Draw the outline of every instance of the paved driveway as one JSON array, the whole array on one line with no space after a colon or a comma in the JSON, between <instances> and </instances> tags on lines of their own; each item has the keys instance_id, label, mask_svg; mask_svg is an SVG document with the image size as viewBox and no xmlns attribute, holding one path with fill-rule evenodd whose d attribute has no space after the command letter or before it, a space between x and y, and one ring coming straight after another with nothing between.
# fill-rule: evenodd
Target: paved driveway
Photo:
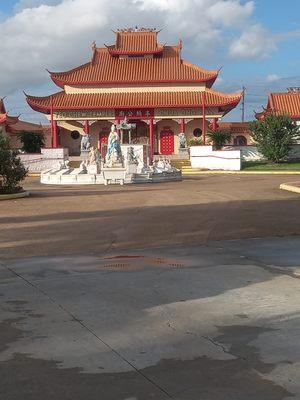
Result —
<instances>
[{"instance_id":1,"label":"paved driveway","mask_svg":"<svg viewBox=\"0 0 300 400\"><path fill-rule=\"evenodd\" d=\"M34 257L6 260L0 266L0 290L1 312L0 335L0 398L4 400L99 400L146 400L150 399L211 400L258 400L300 398L300 345L299 340L300 316L300 239L296 237L213 242L208 245L170 247L109 252L98 256L79 255Z\"/></svg>"}]
</instances>

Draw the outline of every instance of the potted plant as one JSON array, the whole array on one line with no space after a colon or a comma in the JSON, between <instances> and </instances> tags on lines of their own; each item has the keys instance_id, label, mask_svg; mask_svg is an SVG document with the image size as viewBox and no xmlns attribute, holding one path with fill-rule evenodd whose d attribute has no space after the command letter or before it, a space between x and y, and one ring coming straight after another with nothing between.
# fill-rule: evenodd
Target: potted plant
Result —
<instances>
[{"instance_id":1,"label":"potted plant","mask_svg":"<svg viewBox=\"0 0 300 400\"><path fill-rule=\"evenodd\" d=\"M207 136L209 140L213 145L216 150L221 150L226 144L230 142L231 138L231 134L229 131L220 129L219 130L212 132L207 133Z\"/></svg>"}]
</instances>

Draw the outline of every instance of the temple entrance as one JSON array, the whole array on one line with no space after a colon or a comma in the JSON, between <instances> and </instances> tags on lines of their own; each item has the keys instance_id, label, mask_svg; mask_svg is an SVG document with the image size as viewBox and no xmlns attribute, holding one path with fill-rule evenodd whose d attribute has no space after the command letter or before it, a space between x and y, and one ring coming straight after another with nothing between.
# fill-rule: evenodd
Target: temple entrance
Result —
<instances>
[{"instance_id":1,"label":"temple entrance","mask_svg":"<svg viewBox=\"0 0 300 400\"><path fill-rule=\"evenodd\" d=\"M160 153L163 155L170 155L174 153L174 132L169 128L164 128L164 129L160 134Z\"/></svg>"}]
</instances>

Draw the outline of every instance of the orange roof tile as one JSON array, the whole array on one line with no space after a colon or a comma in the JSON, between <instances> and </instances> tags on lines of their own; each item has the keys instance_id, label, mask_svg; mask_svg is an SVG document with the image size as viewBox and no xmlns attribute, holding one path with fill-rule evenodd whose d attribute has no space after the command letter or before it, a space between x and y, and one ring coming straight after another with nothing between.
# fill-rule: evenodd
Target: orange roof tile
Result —
<instances>
[{"instance_id":1,"label":"orange roof tile","mask_svg":"<svg viewBox=\"0 0 300 400\"><path fill-rule=\"evenodd\" d=\"M225 94L206 89L204 97L201 91L193 92L189 91L175 92L163 92L105 93L83 94L67 94L63 91L55 94L53 96L41 97L27 96L27 100L30 106L36 110L50 112L52 100L53 110L82 109L105 109L128 108L151 108L186 107L201 107L204 98L205 106L208 107L216 106L230 109L237 105L241 98L241 94Z\"/></svg>"},{"instance_id":2,"label":"orange roof tile","mask_svg":"<svg viewBox=\"0 0 300 400\"><path fill-rule=\"evenodd\" d=\"M93 61L67 72L57 73L51 73L51 77L56 84L61 87L65 85L80 85L84 86L88 85L123 84L160 83L174 83L191 82L189 83L207 82L207 86L211 87L218 75L219 71L215 70L208 71L185 61L180 58L180 46L165 46L161 57L155 58L120 58L112 56L107 48L95 48Z\"/></svg>"},{"instance_id":3,"label":"orange roof tile","mask_svg":"<svg viewBox=\"0 0 300 400\"><path fill-rule=\"evenodd\" d=\"M268 108L277 113L285 113L296 119L300 119L300 92L288 92L286 93L271 93L269 96Z\"/></svg>"},{"instance_id":4,"label":"orange roof tile","mask_svg":"<svg viewBox=\"0 0 300 400\"><path fill-rule=\"evenodd\" d=\"M255 113L255 117L259 120L263 118L270 113L274 113L278 115L281 114L285 114L289 115L293 119L300 119L300 91L293 92L271 93L269 95L267 107L261 112Z\"/></svg>"}]
</instances>

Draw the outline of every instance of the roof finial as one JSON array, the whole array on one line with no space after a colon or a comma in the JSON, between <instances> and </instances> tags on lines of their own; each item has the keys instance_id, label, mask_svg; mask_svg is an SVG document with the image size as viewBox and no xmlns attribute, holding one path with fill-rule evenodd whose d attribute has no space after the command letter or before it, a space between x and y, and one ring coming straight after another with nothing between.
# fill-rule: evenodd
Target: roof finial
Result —
<instances>
[{"instance_id":1,"label":"roof finial","mask_svg":"<svg viewBox=\"0 0 300 400\"><path fill-rule=\"evenodd\" d=\"M94 40L91 45L92 49L94 50L96 47L96 41Z\"/></svg>"}]
</instances>

